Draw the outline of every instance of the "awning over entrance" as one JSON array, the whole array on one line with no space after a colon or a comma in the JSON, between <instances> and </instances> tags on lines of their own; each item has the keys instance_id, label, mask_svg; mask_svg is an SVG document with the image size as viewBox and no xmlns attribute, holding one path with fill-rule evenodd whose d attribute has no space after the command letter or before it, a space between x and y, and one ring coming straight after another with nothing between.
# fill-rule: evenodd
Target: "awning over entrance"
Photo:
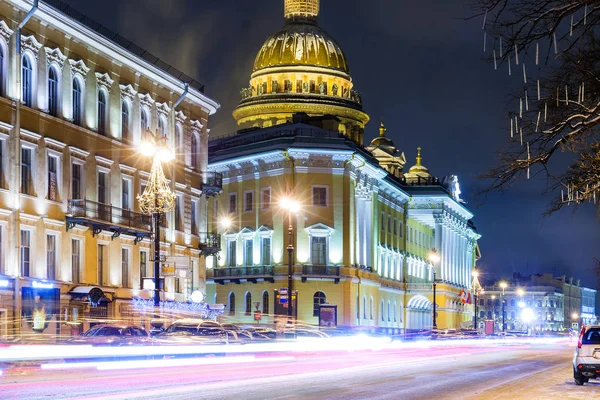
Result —
<instances>
[{"instance_id":1,"label":"awning over entrance","mask_svg":"<svg viewBox=\"0 0 600 400\"><path fill-rule=\"evenodd\" d=\"M73 299L88 300L93 304L105 303L112 302L114 293L114 290L107 291L95 286L77 286L68 292L72 297Z\"/></svg>"}]
</instances>

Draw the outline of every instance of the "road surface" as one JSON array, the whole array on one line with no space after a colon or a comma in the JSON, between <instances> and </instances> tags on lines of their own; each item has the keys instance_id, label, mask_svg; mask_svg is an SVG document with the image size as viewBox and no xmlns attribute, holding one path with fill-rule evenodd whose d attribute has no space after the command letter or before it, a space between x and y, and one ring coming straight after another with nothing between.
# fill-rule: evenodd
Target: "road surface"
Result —
<instances>
[{"instance_id":1,"label":"road surface","mask_svg":"<svg viewBox=\"0 0 600 400\"><path fill-rule=\"evenodd\" d=\"M600 382L577 386L573 384L571 361L574 344L560 343L522 343L488 344L483 341L477 344L462 344L458 342L438 342L419 347L399 346L374 350L319 352L294 352L197 358L190 363L207 363L206 365L148 367L151 360L128 369L100 370L93 366L68 370L41 370L38 364L27 363L5 368L0 380L0 398L5 399L212 399L433 399L562 399L600 399ZM180 362L175 360L158 360L162 362Z\"/></svg>"}]
</instances>

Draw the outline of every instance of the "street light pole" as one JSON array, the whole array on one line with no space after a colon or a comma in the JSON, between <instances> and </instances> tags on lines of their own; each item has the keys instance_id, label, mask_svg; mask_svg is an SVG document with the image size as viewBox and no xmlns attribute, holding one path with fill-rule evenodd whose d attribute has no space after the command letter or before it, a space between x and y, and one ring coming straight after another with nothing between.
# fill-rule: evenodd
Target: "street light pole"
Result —
<instances>
[{"instance_id":1,"label":"street light pole","mask_svg":"<svg viewBox=\"0 0 600 400\"><path fill-rule=\"evenodd\" d=\"M502 290L502 332L505 332L506 327L505 320L505 299L504 297L505 293L505 289L506 289L508 285L506 282L503 281L499 283L499 285Z\"/></svg>"},{"instance_id":2,"label":"street light pole","mask_svg":"<svg viewBox=\"0 0 600 400\"><path fill-rule=\"evenodd\" d=\"M474 328L476 331L478 326L477 323L477 292L475 289L474 294Z\"/></svg>"},{"instance_id":3,"label":"street light pole","mask_svg":"<svg viewBox=\"0 0 600 400\"><path fill-rule=\"evenodd\" d=\"M292 280L293 272L293 254L294 248L292 240L293 229L292 222L292 212L291 208L288 212L289 219L288 236L288 245L287 249L288 253L288 308L287 312L288 316L288 324L292 325L293 321L293 315L292 311L293 303L293 292L292 294L293 286L293 278Z\"/></svg>"},{"instance_id":4,"label":"street light pole","mask_svg":"<svg viewBox=\"0 0 600 400\"><path fill-rule=\"evenodd\" d=\"M436 302L436 273L434 268L433 277L433 321L432 328L433 330L437 330L437 324L436 317L437 319Z\"/></svg>"}]
</instances>

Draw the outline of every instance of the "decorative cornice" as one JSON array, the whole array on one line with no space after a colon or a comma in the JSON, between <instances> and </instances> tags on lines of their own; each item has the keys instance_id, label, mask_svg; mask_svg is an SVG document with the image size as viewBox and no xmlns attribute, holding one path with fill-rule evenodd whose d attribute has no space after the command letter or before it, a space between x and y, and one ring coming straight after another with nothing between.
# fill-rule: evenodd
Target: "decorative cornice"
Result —
<instances>
[{"instance_id":1,"label":"decorative cornice","mask_svg":"<svg viewBox=\"0 0 600 400\"><path fill-rule=\"evenodd\" d=\"M182 111L178 111L175 113L176 121L176 122L182 124L180 125L184 125L185 122L187 118L183 112Z\"/></svg>"},{"instance_id":2,"label":"decorative cornice","mask_svg":"<svg viewBox=\"0 0 600 400\"><path fill-rule=\"evenodd\" d=\"M78 158L79 159L85 162L90 153L84 150L77 148L78 147L69 146L69 151L72 157Z\"/></svg>"},{"instance_id":3,"label":"decorative cornice","mask_svg":"<svg viewBox=\"0 0 600 400\"><path fill-rule=\"evenodd\" d=\"M95 158L98 165L105 167L110 169L110 168L114 162L115 161L104 157L103 157L96 155Z\"/></svg>"},{"instance_id":4,"label":"decorative cornice","mask_svg":"<svg viewBox=\"0 0 600 400\"><path fill-rule=\"evenodd\" d=\"M9 41L11 36L14 32L14 31L10 29L4 20L0 20L0 36L4 37L7 43Z\"/></svg>"},{"instance_id":5,"label":"decorative cornice","mask_svg":"<svg viewBox=\"0 0 600 400\"><path fill-rule=\"evenodd\" d=\"M137 91L133 88L131 84L126 84L128 85L119 85L121 97L121 99L128 99L133 102L134 99L137 93Z\"/></svg>"},{"instance_id":6,"label":"decorative cornice","mask_svg":"<svg viewBox=\"0 0 600 400\"><path fill-rule=\"evenodd\" d=\"M146 107L150 110L152 110L153 104L154 106L155 100L148 93L142 94L143 93L138 93L139 98L140 102L141 105Z\"/></svg>"},{"instance_id":7,"label":"decorative cornice","mask_svg":"<svg viewBox=\"0 0 600 400\"><path fill-rule=\"evenodd\" d=\"M196 120L191 120L190 122L192 129L193 130L202 131L202 130L204 126L200 121Z\"/></svg>"},{"instance_id":8,"label":"decorative cornice","mask_svg":"<svg viewBox=\"0 0 600 400\"><path fill-rule=\"evenodd\" d=\"M39 51L42 46L33 35L29 35L27 36L21 36L21 45L23 50L27 50L31 51L34 55L37 60L39 56Z\"/></svg>"},{"instance_id":9,"label":"decorative cornice","mask_svg":"<svg viewBox=\"0 0 600 400\"><path fill-rule=\"evenodd\" d=\"M87 78L87 75L90 70L85 64L83 60L77 60L69 59L70 69L71 67L71 74L73 78L76 74L82 75L81 76L84 80L84 82Z\"/></svg>"},{"instance_id":10,"label":"decorative cornice","mask_svg":"<svg viewBox=\"0 0 600 400\"><path fill-rule=\"evenodd\" d=\"M95 72L96 80L99 89L102 87L106 89L109 93L114 81L107 72L105 73Z\"/></svg>"},{"instance_id":11,"label":"decorative cornice","mask_svg":"<svg viewBox=\"0 0 600 400\"><path fill-rule=\"evenodd\" d=\"M66 146L66 144L57 140L52 139L47 137L44 137L43 139L47 147L51 148L55 150L62 151Z\"/></svg>"},{"instance_id":12,"label":"decorative cornice","mask_svg":"<svg viewBox=\"0 0 600 400\"><path fill-rule=\"evenodd\" d=\"M59 48L56 48L52 49L48 47L45 47L48 68L52 63L55 63L59 65L61 69L61 71L64 66L65 61L67 58L61 51Z\"/></svg>"},{"instance_id":13,"label":"decorative cornice","mask_svg":"<svg viewBox=\"0 0 600 400\"><path fill-rule=\"evenodd\" d=\"M164 103L156 103L156 107L158 115L161 116L168 117L169 113L170 113L171 109L167 104L168 103L162 102Z\"/></svg>"}]
</instances>

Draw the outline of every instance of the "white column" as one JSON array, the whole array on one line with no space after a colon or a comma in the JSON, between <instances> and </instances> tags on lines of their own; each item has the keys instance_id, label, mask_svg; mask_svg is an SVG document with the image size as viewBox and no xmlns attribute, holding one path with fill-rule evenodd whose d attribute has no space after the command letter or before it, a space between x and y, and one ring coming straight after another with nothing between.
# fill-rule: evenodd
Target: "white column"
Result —
<instances>
[{"instance_id":1,"label":"white column","mask_svg":"<svg viewBox=\"0 0 600 400\"><path fill-rule=\"evenodd\" d=\"M442 246L443 250L442 257L442 280L449 280L449 269L448 267L450 263L449 244L449 232L447 227L443 225L443 237Z\"/></svg>"},{"instance_id":2,"label":"white column","mask_svg":"<svg viewBox=\"0 0 600 400\"><path fill-rule=\"evenodd\" d=\"M355 236L355 259L357 264L361 265L361 252L360 248L361 244L361 240L362 238L360 233L362 228L361 217L360 212L362 201L361 197L355 196L355 227L356 231Z\"/></svg>"},{"instance_id":3,"label":"white column","mask_svg":"<svg viewBox=\"0 0 600 400\"><path fill-rule=\"evenodd\" d=\"M373 209L373 203L372 199L370 199L365 201L365 211L369 214L366 214L370 217L364 219L366 223L365 230L365 253L364 265L369 266L374 266L372 259L373 256L372 247L373 240L372 235L373 218L378 218L379 216L374 214Z\"/></svg>"}]
</instances>

